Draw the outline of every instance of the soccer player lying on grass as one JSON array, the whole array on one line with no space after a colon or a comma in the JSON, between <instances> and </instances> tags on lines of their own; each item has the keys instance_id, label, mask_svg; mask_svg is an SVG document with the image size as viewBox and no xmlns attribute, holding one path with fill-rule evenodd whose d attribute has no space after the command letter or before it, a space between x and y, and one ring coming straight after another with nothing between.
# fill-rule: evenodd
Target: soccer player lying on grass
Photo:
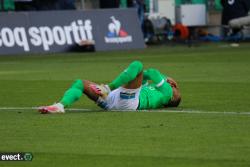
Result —
<instances>
[{"instance_id":1,"label":"soccer player lying on grass","mask_svg":"<svg viewBox=\"0 0 250 167\"><path fill-rule=\"evenodd\" d=\"M64 108L70 107L73 103L80 99L83 93L89 97L92 100L97 103L97 105L104 109L109 110L133 110L154 109L168 107L177 107L181 100L179 89L176 82L170 77L166 77L157 70L152 68L143 71L143 64L138 61L134 61L114 80L110 83L106 85L99 85L95 83L85 80L76 80L72 85L65 93L60 102L50 106L43 106L38 108L41 113L63 113L65 112Z\"/></svg>"}]
</instances>

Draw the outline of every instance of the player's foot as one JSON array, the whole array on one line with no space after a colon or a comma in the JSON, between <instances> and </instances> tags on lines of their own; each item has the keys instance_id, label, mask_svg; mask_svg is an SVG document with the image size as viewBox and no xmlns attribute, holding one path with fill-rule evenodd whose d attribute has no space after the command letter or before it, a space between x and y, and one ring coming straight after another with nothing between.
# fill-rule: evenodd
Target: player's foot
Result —
<instances>
[{"instance_id":1,"label":"player's foot","mask_svg":"<svg viewBox=\"0 0 250 167\"><path fill-rule=\"evenodd\" d=\"M64 107L61 103L57 103L49 106L43 106L38 108L38 110L41 114L56 113L65 113Z\"/></svg>"},{"instance_id":2,"label":"player's foot","mask_svg":"<svg viewBox=\"0 0 250 167\"><path fill-rule=\"evenodd\" d=\"M108 96L108 95L111 91L108 85L102 85L104 84L99 85L95 84L91 84L90 86L91 90L95 92L96 94L102 96L100 97L104 97L104 98Z\"/></svg>"}]
</instances>

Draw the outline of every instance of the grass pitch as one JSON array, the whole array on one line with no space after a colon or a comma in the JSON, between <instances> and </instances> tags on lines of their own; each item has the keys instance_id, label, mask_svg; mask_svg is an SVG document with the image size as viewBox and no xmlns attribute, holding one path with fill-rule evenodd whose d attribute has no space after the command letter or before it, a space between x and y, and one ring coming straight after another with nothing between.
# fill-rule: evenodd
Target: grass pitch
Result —
<instances>
[{"instance_id":1,"label":"grass pitch","mask_svg":"<svg viewBox=\"0 0 250 167\"><path fill-rule=\"evenodd\" d=\"M105 52L93 53L69 54L36 55L22 56L0 56L0 152L32 152L34 156L33 162L0 162L0 166L67 166L110 167L140 166L145 167L157 166L188 167L250 167L250 91L249 87L250 79L250 44L243 44L237 48L232 48L224 44L217 44L188 48L184 46L164 47L153 47L140 51ZM181 105L177 110L190 111L199 111L199 113L175 113L173 109L168 109L164 112L103 112L84 96L73 108L85 108L93 111L75 111L60 115L40 115L34 110L19 110L15 109L5 110L9 108L34 107L53 103L59 99L75 79L88 79L100 83L105 83L111 80L133 60L140 60L144 63L145 68L154 67L174 78L179 82L183 98Z\"/></svg>"}]
</instances>

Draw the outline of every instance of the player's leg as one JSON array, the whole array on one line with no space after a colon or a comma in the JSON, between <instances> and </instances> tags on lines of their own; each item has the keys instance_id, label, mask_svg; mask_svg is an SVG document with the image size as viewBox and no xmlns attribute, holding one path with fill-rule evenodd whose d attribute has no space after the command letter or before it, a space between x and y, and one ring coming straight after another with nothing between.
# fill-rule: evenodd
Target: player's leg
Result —
<instances>
[{"instance_id":1,"label":"player's leg","mask_svg":"<svg viewBox=\"0 0 250 167\"><path fill-rule=\"evenodd\" d=\"M49 106L45 106L39 107L39 112L44 114L47 113L63 113L65 112L64 108L71 106L72 104L78 100L79 100L83 93L84 88L84 84L83 84L82 80L78 79L77 81L76 79L69 89L66 90L63 96L59 102Z\"/></svg>"},{"instance_id":2,"label":"player's leg","mask_svg":"<svg viewBox=\"0 0 250 167\"><path fill-rule=\"evenodd\" d=\"M143 64L139 61L134 61L122 72L110 83L106 85L95 85L90 88L96 93L102 96L107 96L107 95L109 92L122 86L128 89L135 89L139 88L142 84L143 76Z\"/></svg>"},{"instance_id":3,"label":"player's leg","mask_svg":"<svg viewBox=\"0 0 250 167\"><path fill-rule=\"evenodd\" d=\"M141 72L136 76L137 77L123 86L123 87L129 89L136 89L140 87L141 87L143 78L143 72Z\"/></svg>"},{"instance_id":4,"label":"player's leg","mask_svg":"<svg viewBox=\"0 0 250 167\"><path fill-rule=\"evenodd\" d=\"M60 101L60 102L65 108L70 106L75 102L78 100L79 100L83 93L85 85L84 87L84 85L82 80L78 79L79 80L75 80L73 84L71 86L64 94L64 95Z\"/></svg>"},{"instance_id":5,"label":"player's leg","mask_svg":"<svg viewBox=\"0 0 250 167\"><path fill-rule=\"evenodd\" d=\"M61 100L57 103L53 105L49 106L44 106L39 108L39 111L42 113L65 113L64 108L70 107L73 103L79 100L83 93L87 95L90 99L96 102L98 99L99 95L95 94L90 88L90 85L95 83L85 80L83 81L79 79L75 81L71 86L64 94Z\"/></svg>"},{"instance_id":6,"label":"player's leg","mask_svg":"<svg viewBox=\"0 0 250 167\"><path fill-rule=\"evenodd\" d=\"M139 61L133 61L131 64L110 83L108 85L111 90L113 90L121 86L125 86L125 85L129 87L130 86L134 87L136 82L138 76L142 75L143 68L143 64Z\"/></svg>"}]
</instances>

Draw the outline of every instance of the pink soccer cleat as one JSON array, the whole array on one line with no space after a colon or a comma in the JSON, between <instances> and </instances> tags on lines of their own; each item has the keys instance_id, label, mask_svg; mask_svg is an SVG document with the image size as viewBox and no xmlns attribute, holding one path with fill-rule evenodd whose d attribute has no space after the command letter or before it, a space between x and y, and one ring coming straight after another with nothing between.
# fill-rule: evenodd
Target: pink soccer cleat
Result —
<instances>
[{"instance_id":1,"label":"pink soccer cleat","mask_svg":"<svg viewBox=\"0 0 250 167\"><path fill-rule=\"evenodd\" d=\"M57 103L49 106L43 106L38 108L38 111L42 114L57 113L65 113L64 107L61 103Z\"/></svg>"}]
</instances>

